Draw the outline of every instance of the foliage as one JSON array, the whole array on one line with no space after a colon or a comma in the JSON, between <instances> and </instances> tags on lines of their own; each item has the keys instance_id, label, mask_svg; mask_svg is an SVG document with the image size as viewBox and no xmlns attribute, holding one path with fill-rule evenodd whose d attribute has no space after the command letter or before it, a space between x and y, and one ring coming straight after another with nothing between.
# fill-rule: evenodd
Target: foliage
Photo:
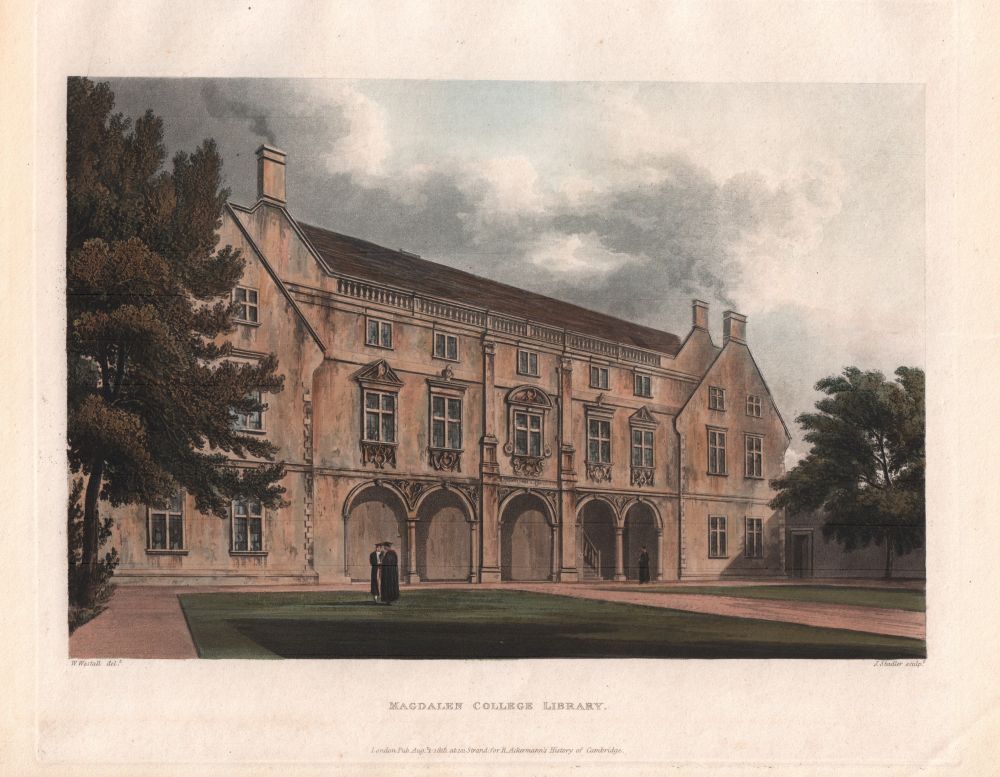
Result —
<instances>
[{"instance_id":1,"label":"foliage","mask_svg":"<svg viewBox=\"0 0 1000 777\"><path fill-rule=\"evenodd\" d=\"M231 292L243 273L244 262L237 249L216 246L227 190L221 188L221 161L213 141L205 140L192 154L177 153L166 170L162 120L149 111L134 122L112 111L115 99L108 85L73 77L68 86L67 195L67 272L68 436L70 469L86 477L81 565L92 598L98 579L99 499L114 505L164 503L179 487L194 495L197 509L224 517L233 498L254 497L270 507L281 503L283 466L272 462L277 449L268 440L233 429L232 413L262 412L266 405L255 397L282 390L283 378L275 374L277 359L272 355L250 364L233 361L223 336L233 329ZM236 467L232 458L258 461L251 467Z\"/></svg>"},{"instance_id":2,"label":"foliage","mask_svg":"<svg viewBox=\"0 0 1000 777\"><path fill-rule=\"evenodd\" d=\"M841 375L824 378L815 387L827 396L816 402L816 412L803 414L797 418L811 447L810 453L793 470L770 484L779 492L770 505L798 512L821 511L828 516L823 528L824 537L836 539L847 551L873 544L886 549L886 576L892 576L893 557L923 547L925 528L924 487L925 456L924 437L925 423L924 372L917 368L901 367L895 371L896 381L887 381L882 373L849 367Z\"/></svg>"}]
</instances>

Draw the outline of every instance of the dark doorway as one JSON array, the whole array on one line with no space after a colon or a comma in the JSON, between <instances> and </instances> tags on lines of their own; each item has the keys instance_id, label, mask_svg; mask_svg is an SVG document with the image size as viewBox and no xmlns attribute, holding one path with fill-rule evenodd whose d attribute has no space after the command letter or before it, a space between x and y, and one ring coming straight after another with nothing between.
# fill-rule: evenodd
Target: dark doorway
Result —
<instances>
[{"instance_id":1,"label":"dark doorway","mask_svg":"<svg viewBox=\"0 0 1000 777\"><path fill-rule=\"evenodd\" d=\"M808 532L793 532L791 536L791 572L794 577L807 577L812 575L812 535Z\"/></svg>"}]
</instances>

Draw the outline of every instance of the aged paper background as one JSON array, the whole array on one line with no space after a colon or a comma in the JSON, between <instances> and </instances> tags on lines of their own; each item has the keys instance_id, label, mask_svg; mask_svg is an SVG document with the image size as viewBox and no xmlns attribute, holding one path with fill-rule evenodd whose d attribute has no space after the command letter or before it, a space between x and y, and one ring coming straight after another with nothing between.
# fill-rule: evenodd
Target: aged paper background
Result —
<instances>
[{"instance_id":1,"label":"aged paper background","mask_svg":"<svg viewBox=\"0 0 1000 777\"><path fill-rule=\"evenodd\" d=\"M994 773L994 736L1000 727L995 666L997 627L995 548L1000 535L989 491L998 451L992 370L996 367L996 189L998 92L993 59L998 13L986 3L911 2L607 3L349 3L63 2L0 5L4 91L0 235L3 239L3 295L5 479L16 491L0 529L6 570L3 732L0 737L5 774L173 774L492 773L661 773L669 766L681 773ZM62 265L65 79L69 76L279 76L595 80L902 82L926 84L927 127L928 503L928 659L919 666L891 668L864 661L528 661L124 662L118 666L72 667L66 657L63 575L65 512ZM601 713L473 712L472 701L567 699L605 701ZM571 748L574 753L543 756L389 755L372 751L382 747L545 747ZM462 713L388 712L388 700L464 700ZM602 746L621 753L587 753Z\"/></svg>"}]
</instances>

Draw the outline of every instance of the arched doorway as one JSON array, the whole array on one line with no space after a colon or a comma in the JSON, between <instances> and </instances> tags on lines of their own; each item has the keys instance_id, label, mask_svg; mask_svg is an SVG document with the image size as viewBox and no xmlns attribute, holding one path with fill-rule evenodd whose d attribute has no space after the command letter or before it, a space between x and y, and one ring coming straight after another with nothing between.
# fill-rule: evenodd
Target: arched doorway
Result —
<instances>
[{"instance_id":1,"label":"arched doorway","mask_svg":"<svg viewBox=\"0 0 1000 777\"><path fill-rule=\"evenodd\" d=\"M370 580L371 571L369 556L377 542L391 541L399 557L400 577L404 579L407 558L405 512L399 496L387 488L373 485L363 491L355 498L345 519L347 574L352 580L361 581Z\"/></svg>"},{"instance_id":2,"label":"arched doorway","mask_svg":"<svg viewBox=\"0 0 1000 777\"><path fill-rule=\"evenodd\" d=\"M500 531L500 553L501 579L507 581L531 581L550 580L552 575L553 533L546 506L539 496L532 494L522 494L511 499L502 512Z\"/></svg>"},{"instance_id":3,"label":"arched doorway","mask_svg":"<svg viewBox=\"0 0 1000 777\"><path fill-rule=\"evenodd\" d=\"M646 547L650 561L650 581L656 581L659 567L659 536L656 518L650 505L639 503L631 505L626 514L624 523L623 546L625 573L627 579L637 581L639 577L638 561L642 546Z\"/></svg>"},{"instance_id":4,"label":"arched doorway","mask_svg":"<svg viewBox=\"0 0 1000 777\"><path fill-rule=\"evenodd\" d=\"M600 499L591 499L581 508L578 521L581 535L578 545L578 563L583 579L614 580L616 554L615 531L615 515L610 505Z\"/></svg>"},{"instance_id":5,"label":"arched doorway","mask_svg":"<svg viewBox=\"0 0 1000 777\"><path fill-rule=\"evenodd\" d=\"M455 493L439 489L426 497L420 505L416 527L416 565L420 581L469 581L472 565L472 527L464 504Z\"/></svg>"}]
</instances>

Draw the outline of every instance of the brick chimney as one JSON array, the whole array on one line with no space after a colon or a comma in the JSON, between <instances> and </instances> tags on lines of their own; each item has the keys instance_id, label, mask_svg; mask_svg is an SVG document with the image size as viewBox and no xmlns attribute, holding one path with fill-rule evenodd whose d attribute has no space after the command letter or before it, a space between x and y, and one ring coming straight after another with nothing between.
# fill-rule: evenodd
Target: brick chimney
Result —
<instances>
[{"instance_id":1,"label":"brick chimney","mask_svg":"<svg viewBox=\"0 0 1000 777\"><path fill-rule=\"evenodd\" d=\"M697 329L708 330L708 314L709 304L703 301L696 299L692 301L692 327Z\"/></svg>"},{"instance_id":2,"label":"brick chimney","mask_svg":"<svg viewBox=\"0 0 1000 777\"><path fill-rule=\"evenodd\" d=\"M723 315L723 344L728 344L730 340L742 344L746 344L746 327L747 317L730 310L726 310Z\"/></svg>"},{"instance_id":3,"label":"brick chimney","mask_svg":"<svg viewBox=\"0 0 1000 777\"><path fill-rule=\"evenodd\" d=\"M261 145L256 152L258 163L258 199L265 199L283 204L286 202L285 187L285 169L286 153L269 145Z\"/></svg>"}]
</instances>

